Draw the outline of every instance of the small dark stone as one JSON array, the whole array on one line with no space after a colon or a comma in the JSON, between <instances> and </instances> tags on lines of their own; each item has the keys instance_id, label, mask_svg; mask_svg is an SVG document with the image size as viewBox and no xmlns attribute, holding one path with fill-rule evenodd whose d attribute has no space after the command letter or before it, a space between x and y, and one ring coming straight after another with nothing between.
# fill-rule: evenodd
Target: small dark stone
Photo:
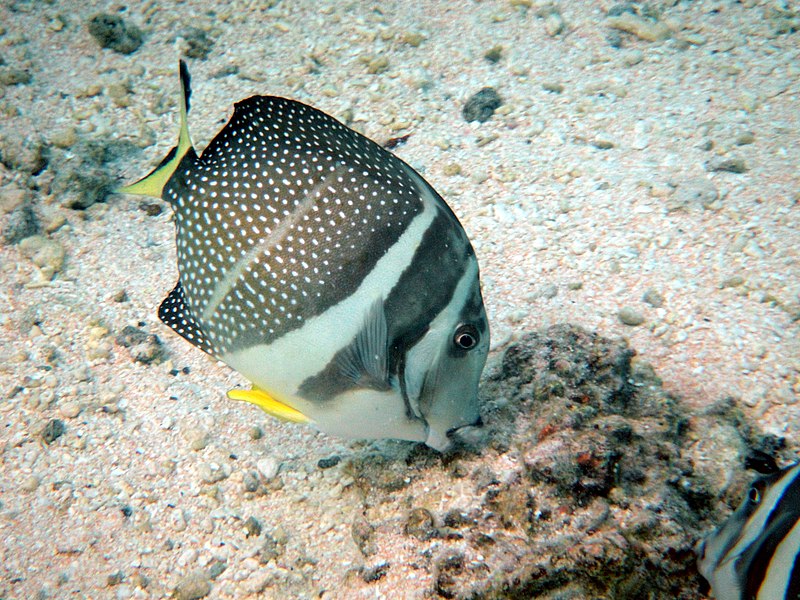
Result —
<instances>
[{"instance_id":1,"label":"small dark stone","mask_svg":"<svg viewBox=\"0 0 800 600\"><path fill-rule=\"evenodd\" d=\"M120 570L116 572L111 574L107 577L107 586L114 586L118 585L124 581L125 576L123 571Z\"/></svg>"},{"instance_id":2,"label":"small dark stone","mask_svg":"<svg viewBox=\"0 0 800 600\"><path fill-rule=\"evenodd\" d=\"M127 302L129 299L126 290L122 289L115 293L113 297L112 298L114 302L122 303L123 302Z\"/></svg>"},{"instance_id":3,"label":"small dark stone","mask_svg":"<svg viewBox=\"0 0 800 600\"><path fill-rule=\"evenodd\" d=\"M492 63L497 63L502 58L503 50L503 46L497 45L489 50L484 54L484 58L488 61Z\"/></svg>"},{"instance_id":4,"label":"small dark stone","mask_svg":"<svg viewBox=\"0 0 800 600\"><path fill-rule=\"evenodd\" d=\"M122 346L128 348L134 361L146 364L161 362L166 357L166 352L158 336L153 334L149 334L142 330L132 326L126 326L116 338L116 342Z\"/></svg>"},{"instance_id":5,"label":"small dark stone","mask_svg":"<svg viewBox=\"0 0 800 600\"><path fill-rule=\"evenodd\" d=\"M269 535L265 535L265 539L264 543L257 553L256 557L260 564L264 565L276 558L281 554L279 545L276 539Z\"/></svg>"},{"instance_id":6,"label":"small dark stone","mask_svg":"<svg viewBox=\"0 0 800 600\"><path fill-rule=\"evenodd\" d=\"M462 113L466 121L470 122L476 120L482 122L487 121L502 104L502 100L496 91L492 87L487 87L482 89L468 99L463 108Z\"/></svg>"},{"instance_id":7,"label":"small dark stone","mask_svg":"<svg viewBox=\"0 0 800 600\"><path fill-rule=\"evenodd\" d=\"M377 581L384 577L388 572L390 565L388 562L383 562L372 567L363 569L362 576L365 583L372 583Z\"/></svg>"},{"instance_id":8,"label":"small dark stone","mask_svg":"<svg viewBox=\"0 0 800 600\"><path fill-rule=\"evenodd\" d=\"M185 57L203 60L207 59L209 54L215 43L204 30L196 27L189 27L181 32L180 36L186 41L187 45L184 55Z\"/></svg>"},{"instance_id":9,"label":"small dark stone","mask_svg":"<svg viewBox=\"0 0 800 600\"><path fill-rule=\"evenodd\" d=\"M163 213L163 208L161 204L150 202L141 202L139 205L139 209L146 213L149 216L157 216Z\"/></svg>"},{"instance_id":10,"label":"small dark stone","mask_svg":"<svg viewBox=\"0 0 800 600\"><path fill-rule=\"evenodd\" d=\"M121 510L122 514L126 517L130 517L132 515L133 511L132 507L128 505L122 505Z\"/></svg>"},{"instance_id":11,"label":"small dark stone","mask_svg":"<svg viewBox=\"0 0 800 600\"><path fill-rule=\"evenodd\" d=\"M609 30L606 34L606 40L611 47L618 49L623 46L623 38L621 34L618 30Z\"/></svg>"},{"instance_id":12,"label":"small dark stone","mask_svg":"<svg viewBox=\"0 0 800 600\"><path fill-rule=\"evenodd\" d=\"M318 462L318 467L321 469L326 469L331 468L337 465L341 461L341 457L337 455L333 455L333 456L320 459Z\"/></svg>"},{"instance_id":13,"label":"small dark stone","mask_svg":"<svg viewBox=\"0 0 800 600\"><path fill-rule=\"evenodd\" d=\"M103 13L94 15L89 21L87 26L89 32L95 39L101 47L109 49L122 54L131 54L141 46L144 37L142 31L134 24L127 23L117 15Z\"/></svg>"},{"instance_id":14,"label":"small dark stone","mask_svg":"<svg viewBox=\"0 0 800 600\"><path fill-rule=\"evenodd\" d=\"M17 243L23 239L40 233L41 227L37 216L30 202L25 201L11 212L3 230L3 236L7 244L13 244Z\"/></svg>"},{"instance_id":15,"label":"small dark stone","mask_svg":"<svg viewBox=\"0 0 800 600\"><path fill-rule=\"evenodd\" d=\"M728 172L737 174L741 174L747 171L748 167L743 159L735 157L729 158L719 158L710 160L706 164L706 169L710 171L723 172Z\"/></svg>"},{"instance_id":16,"label":"small dark stone","mask_svg":"<svg viewBox=\"0 0 800 600\"><path fill-rule=\"evenodd\" d=\"M53 419L47 423L41 433L43 439L45 443L50 444L65 433L65 424L59 419Z\"/></svg>"},{"instance_id":17,"label":"small dark stone","mask_svg":"<svg viewBox=\"0 0 800 600\"><path fill-rule=\"evenodd\" d=\"M259 521L254 517L250 516L245 522L246 537L256 536L256 537L260 535L262 531L262 527Z\"/></svg>"},{"instance_id":18,"label":"small dark stone","mask_svg":"<svg viewBox=\"0 0 800 600\"><path fill-rule=\"evenodd\" d=\"M208 575L211 580L215 580L226 570L227 566L227 562L224 560L216 560L211 563L208 569Z\"/></svg>"}]
</instances>

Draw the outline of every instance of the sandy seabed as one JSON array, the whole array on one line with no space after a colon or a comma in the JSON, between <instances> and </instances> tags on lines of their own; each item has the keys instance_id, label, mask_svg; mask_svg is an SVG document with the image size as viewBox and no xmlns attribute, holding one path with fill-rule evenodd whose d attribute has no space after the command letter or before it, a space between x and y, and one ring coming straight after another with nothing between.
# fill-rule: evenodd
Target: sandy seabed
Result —
<instances>
[{"instance_id":1,"label":"sandy seabed","mask_svg":"<svg viewBox=\"0 0 800 600\"><path fill-rule=\"evenodd\" d=\"M380 142L411 134L395 152L424 175L458 214L477 251L494 344L490 362L523 333L555 323L574 323L609 337L625 337L663 381L664 388L696 410L732 395L765 432L784 437L790 449L800 447L800 128L800 52L796 16L780 2L663 2L611 10L637 16L623 23L607 16L614 2L535 3L522 0L471 2L243 2L216 8L209 2L74 5L66 2L4 2L0 8L0 113L2 226L23 201L33 204L46 242L0 245L0 563L0 597L153 598L210 591L212 598L303 596L385 598L433 596L430 577L410 566L424 544L389 545L366 560L353 537L353 521L362 508L344 464L321 470L319 459L347 457L363 446L276 421L223 395L242 378L188 345L158 322L155 309L177 280L171 211L148 215L138 197L113 195L83 210L65 208L54 181L86 140L121 141L136 149L106 167L118 182L136 180L161 160L177 138L177 59L202 30L213 43L206 59L189 59L194 91L190 128L198 149L208 143L230 114L233 102L254 94L284 95L314 105ZM103 49L87 31L87 21L98 11L114 13L144 29L144 44L129 55ZM117 338L128 324L160 337L169 359L158 364L137 362ZM468 97L487 85L496 89L504 103L488 121L467 123L460 112ZM462 492L443 488L435 472L415 485L440 493L441 509ZM381 558L392 565L371 579L351 574ZM262 529L269 531L278 559L265 561ZM42 433L54 418L65 424L61 436ZM52 148L49 166L36 167L37 156Z\"/></svg>"}]
</instances>

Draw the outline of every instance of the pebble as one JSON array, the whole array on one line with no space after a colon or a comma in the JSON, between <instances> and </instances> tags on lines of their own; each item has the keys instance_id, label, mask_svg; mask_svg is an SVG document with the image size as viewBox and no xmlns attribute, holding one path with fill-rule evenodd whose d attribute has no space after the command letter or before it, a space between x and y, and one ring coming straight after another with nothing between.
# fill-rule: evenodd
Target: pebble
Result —
<instances>
[{"instance_id":1,"label":"pebble","mask_svg":"<svg viewBox=\"0 0 800 600\"><path fill-rule=\"evenodd\" d=\"M202 463L198 468L200 478L204 483L211 484L216 483L225 479L231 475L231 466L226 463L207 462L209 463Z\"/></svg>"},{"instance_id":2,"label":"pebble","mask_svg":"<svg viewBox=\"0 0 800 600\"><path fill-rule=\"evenodd\" d=\"M72 419L77 417L81 413L82 409L80 405L76 402L69 401L65 402L59 406L59 412L63 417Z\"/></svg>"},{"instance_id":3,"label":"pebble","mask_svg":"<svg viewBox=\"0 0 800 600\"><path fill-rule=\"evenodd\" d=\"M652 42L664 40L670 37L670 30L665 24L644 18L630 12L624 12L615 16L609 16L606 20L606 24L611 28L630 33L643 40Z\"/></svg>"},{"instance_id":4,"label":"pebble","mask_svg":"<svg viewBox=\"0 0 800 600\"><path fill-rule=\"evenodd\" d=\"M646 290L643 296L642 300L651 306L655 308L659 308L663 306L664 302L664 298L662 294L655 288L651 287Z\"/></svg>"},{"instance_id":5,"label":"pebble","mask_svg":"<svg viewBox=\"0 0 800 600\"><path fill-rule=\"evenodd\" d=\"M337 455L333 455L333 456L320 459L318 462L318 467L321 469L327 469L336 466L341 461L341 457Z\"/></svg>"},{"instance_id":6,"label":"pebble","mask_svg":"<svg viewBox=\"0 0 800 600\"><path fill-rule=\"evenodd\" d=\"M51 279L63 268L65 257L65 251L62 245L58 242L42 235L34 235L20 240L19 247L22 254L31 260L39 268L46 279Z\"/></svg>"},{"instance_id":7,"label":"pebble","mask_svg":"<svg viewBox=\"0 0 800 600\"><path fill-rule=\"evenodd\" d=\"M92 16L87 25L88 30L102 48L106 48L122 54L130 54L136 51L141 45L144 37L142 31L134 24L127 23L118 15L102 13Z\"/></svg>"},{"instance_id":8,"label":"pebble","mask_svg":"<svg viewBox=\"0 0 800 600\"><path fill-rule=\"evenodd\" d=\"M497 45L488 50L484 55L484 59L492 63L496 63L500 61L502 57L503 53L503 48L501 45Z\"/></svg>"},{"instance_id":9,"label":"pebble","mask_svg":"<svg viewBox=\"0 0 800 600\"><path fill-rule=\"evenodd\" d=\"M565 87L562 83L551 81L546 81L542 83L542 89L546 91L551 93L560 94L564 91Z\"/></svg>"},{"instance_id":10,"label":"pebble","mask_svg":"<svg viewBox=\"0 0 800 600\"><path fill-rule=\"evenodd\" d=\"M46 444L50 444L64 434L66 429L64 423L59 419L52 419L46 424L41 433L42 438Z\"/></svg>"},{"instance_id":11,"label":"pebble","mask_svg":"<svg viewBox=\"0 0 800 600\"><path fill-rule=\"evenodd\" d=\"M483 122L487 121L502 104L502 100L496 90L490 87L484 87L467 100L462 110L463 117L467 122L476 121Z\"/></svg>"},{"instance_id":12,"label":"pebble","mask_svg":"<svg viewBox=\"0 0 800 600\"><path fill-rule=\"evenodd\" d=\"M208 432L200 428L191 428L185 432L184 436L188 442L190 448L194 451L200 451L207 447L210 441L210 437Z\"/></svg>"},{"instance_id":13,"label":"pebble","mask_svg":"<svg viewBox=\"0 0 800 600\"><path fill-rule=\"evenodd\" d=\"M638 326L645 322L645 317L637 310L631 307L624 307L618 311L618 319L624 324L630 326Z\"/></svg>"},{"instance_id":14,"label":"pebble","mask_svg":"<svg viewBox=\"0 0 800 600\"><path fill-rule=\"evenodd\" d=\"M198 571L189 574L179 581L173 591L173 598L176 600L198 600L205 597L210 594L212 587L211 581L207 574Z\"/></svg>"},{"instance_id":15,"label":"pebble","mask_svg":"<svg viewBox=\"0 0 800 600\"><path fill-rule=\"evenodd\" d=\"M641 50L637 49L634 49L623 52L621 59L623 64L629 67L634 66L641 63L644 59L644 54Z\"/></svg>"},{"instance_id":16,"label":"pebble","mask_svg":"<svg viewBox=\"0 0 800 600\"><path fill-rule=\"evenodd\" d=\"M243 476L243 487L246 492L256 492L259 487L259 482L258 473L254 471L246 471Z\"/></svg>"},{"instance_id":17,"label":"pebble","mask_svg":"<svg viewBox=\"0 0 800 600\"><path fill-rule=\"evenodd\" d=\"M30 492L35 491L38 487L40 483L40 479L34 475L30 475L23 480L20 487L23 491Z\"/></svg>"},{"instance_id":18,"label":"pebble","mask_svg":"<svg viewBox=\"0 0 800 600\"><path fill-rule=\"evenodd\" d=\"M558 292L558 287L554 284L547 284L542 287L538 293L539 296L545 299L551 299L557 296Z\"/></svg>"},{"instance_id":19,"label":"pebble","mask_svg":"<svg viewBox=\"0 0 800 600\"><path fill-rule=\"evenodd\" d=\"M705 166L708 171L725 172L741 174L749 170L744 159L737 157L718 157L708 161Z\"/></svg>"},{"instance_id":20,"label":"pebble","mask_svg":"<svg viewBox=\"0 0 800 600\"><path fill-rule=\"evenodd\" d=\"M730 288L734 287L738 287L744 284L745 280L743 276L739 275L734 275L723 280L719 285L720 289Z\"/></svg>"},{"instance_id":21,"label":"pebble","mask_svg":"<svg viewBox=\"0 0 800 600\"><path fill-rule=\"evenodd\" d=\"M551 37L555 37L562 33L565 30L566 24L563 18L559 12L553 9L545 18L545 22L544 25L546 33Z\"/></svg>"},{"instance_id":22,"label":"pebble","mask_svg":"<svg viewBox=\"0 0 800 600\"><path fill-rule=\"evenodd\" d=\"M614 148L616 145L616 143L609 133L601 132L600 131L590 143L593 146L598 149L605 150Z\"/></svg>"},{"instance_id":23,"label":"pebble","mask_svg":"<svg viewBox=\"0 0 800 600\"><path fill-rule=\"evenodd\" d=\"M166 351L157 335L153 334L149 334L138 328L128 325L122 331L116 338L116 342L129 350L130 354L134 361L144 364L159 363L163 361L166 357Z\"/></svg>"},{"instance_id":24,"label":"pebble","mask_svg":"<svg viewBox=\"0 0 800 600\"><path fill-rule=\"evenodd\" d=\"M244 525L246 537L256 537L260 535L262 531L262 527L260 522L255 517L251 516L245 521Z\"/></svg>"},{"instance_id":25,"label":"pebble","mask_svg":"<svg viewBox=\"0 0 800 600\"><path fill-rule=\"evenodd\" d=\"M389 69L389 62L387 57L382 55L377 57L372 58L367 61L367 72L370 74L379 74L384 72Z\"/></svg>"},{"instance_id":26,"label":"pebble","mask_svg":"<svg viewBox=\"0 0 800 600\"><path fill-rule=\"evenodd\" d=\"M265 457L257 461L256 466L257 469L265 481L272 481L277 475L280 468L280 463L275 457Z\"/></svg>"}]
</instances>

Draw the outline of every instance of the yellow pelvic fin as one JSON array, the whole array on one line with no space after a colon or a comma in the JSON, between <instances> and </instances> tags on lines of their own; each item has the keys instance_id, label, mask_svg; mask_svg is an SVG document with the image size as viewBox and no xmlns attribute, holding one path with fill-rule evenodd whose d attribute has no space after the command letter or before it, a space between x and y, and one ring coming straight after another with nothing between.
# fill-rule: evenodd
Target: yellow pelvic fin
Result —
<instances>
[{"instance_id":1,"label":"yellow pelvic fin","mask_svg":"<svg viewBox=\"0 0 800 600\"><path fill-rule=\"evenodd\" d=\"M180 128L178 144L171 151L158 167L146 176L133 184L116 189L115 193L122 193L148 196L161 198L163 189L178 167L182 159L192 147L188 129L188 122L189 100L191 93L189 73L185 63L180 61L179 66L181 85L180 118Z\"/></svg>"},{"instance_id":2,"label":"yellow pelvic fin","mask_svg":"<svg viewBox=\"0 0 800 600\"><path fill-rule=\"evenodd\" d=\"M246 401L259 407L267 413L281 420L299 423L306 423L311 420L300 412L293 408L275 399L265 392L254 387L250 390L236 389L230 390L227 394L230 399L237 400Z\"/></svg>"}]
</instances>

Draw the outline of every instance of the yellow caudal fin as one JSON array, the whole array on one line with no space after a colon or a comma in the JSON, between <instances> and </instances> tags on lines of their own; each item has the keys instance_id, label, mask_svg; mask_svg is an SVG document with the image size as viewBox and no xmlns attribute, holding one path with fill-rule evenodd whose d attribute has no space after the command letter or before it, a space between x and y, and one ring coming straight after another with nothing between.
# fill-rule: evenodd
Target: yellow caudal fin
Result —
<instances>
[{"instance_id":1,"label":"yellow caudal fin","mask_svg":"<svg viewBox=\"0 0 800 600\"><path fill-rule=\"evenodd\" d=\"M306 423L311 420L300 412L293 408L273 398L264 391L254 387L250 390L236 389L230 390L227 394L230 399L244 401L251 403L257 406L267 413L281 420L299 423Z\"/></svg>"},{"instance_id":2,"label":"yellow caudal fin","mask_svg":"<svg viewBox=\"0 0 800 600\"><path fill-rule=\"evenodd\" d=\"M181 87L180 128L178 143L154 170L145 177L130 185L119 188L114 192L119 193L142 195L160 198L164 187L177 169L182 159L193 146L189 135L187 118L190 106L191 89L190 84L190 76L186 64L181 60L179 64Z\"/></svg>"}]
</instances>

